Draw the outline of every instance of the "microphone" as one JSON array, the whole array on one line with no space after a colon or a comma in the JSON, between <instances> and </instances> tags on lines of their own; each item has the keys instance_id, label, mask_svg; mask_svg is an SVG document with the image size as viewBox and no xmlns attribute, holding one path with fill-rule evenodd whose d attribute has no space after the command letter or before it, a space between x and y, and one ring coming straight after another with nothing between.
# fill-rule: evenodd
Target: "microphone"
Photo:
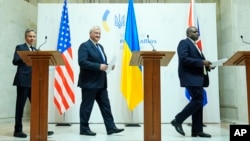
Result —
<instances>
[{"instance_id":1,"label":"microphone","mask_svg":"<svg viewBox=\"0 0 250 141\"><path fill-rule=\"evenodd\" d=\"M243 43L248 44L250 44L250 43L243 40L243 36L241 34L240 38L241 37Z\"/></svg>"},{"instance_id":2,"label":"microphone","mask_svg":"<svg viewBox=\"0 0 250 141\"><path fill-rule=\"evenodd\" d=\"M46 45L47 40L47 36L45 36L45 42L44 42L39 46L37 50L40 51L40 49L45 43Z\"/></svg>"},{"instance_id":3,"label":"microphone","mask_svg":"<svg viewBox=\"0 0 250 141\"><path fill-rule=\"evenodd\" d=\"M149 39L149 35L147 35L148 41L148 43L152 46L153 50L151 51L156 51L153 45L150 41Z\"/></svg>"}]
</instances>

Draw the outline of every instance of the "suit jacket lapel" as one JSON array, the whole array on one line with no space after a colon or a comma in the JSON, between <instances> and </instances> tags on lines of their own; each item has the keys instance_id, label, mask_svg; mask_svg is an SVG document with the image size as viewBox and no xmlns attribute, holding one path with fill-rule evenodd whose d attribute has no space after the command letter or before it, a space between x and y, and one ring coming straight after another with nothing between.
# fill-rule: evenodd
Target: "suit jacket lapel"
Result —
<instances>
[{"instance_id":1,"label":"suit jacket lapel","mask_svg":"<svg viewBox=\"0 0 250 141\"><path fill-rule=\"evenodd\" d=\"M189 41L191 40L187 38L187 40L188 40L191 47L196 50L197 54L201 57L203 58L203 55L201 51L199 53L198 49L192 41Z\"/></svg>"},{"instance_id":2,"label":"suit jacket lapel","mask_svg":"<svg viewBox=\"0 0 250 141\"><path fill-rule=\"evenodd\" d=\"M91 47L93 53L97 60L98 58L99 62L103 62L102 56L101 55L99 51L95 45L91 40L89 40Z\"/></svg>"}]
</instances>

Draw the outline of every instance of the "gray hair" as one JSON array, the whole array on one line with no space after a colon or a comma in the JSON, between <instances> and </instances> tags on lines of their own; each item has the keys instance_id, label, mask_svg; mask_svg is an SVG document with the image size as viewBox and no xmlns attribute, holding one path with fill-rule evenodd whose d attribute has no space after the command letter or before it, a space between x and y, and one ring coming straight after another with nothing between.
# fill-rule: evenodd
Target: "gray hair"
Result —
<instances>
[{"instance_id":1,"label":"gray hair","mask_svg":"<svg viewBox=\"0 0 250 141\"><path fill-rule=\"evenodd\" d=\"M97 29L100 30L101 30L100 26L95 25L95 26L92 27L89 32L90 33Z\"/></svg>"}]
</instances>

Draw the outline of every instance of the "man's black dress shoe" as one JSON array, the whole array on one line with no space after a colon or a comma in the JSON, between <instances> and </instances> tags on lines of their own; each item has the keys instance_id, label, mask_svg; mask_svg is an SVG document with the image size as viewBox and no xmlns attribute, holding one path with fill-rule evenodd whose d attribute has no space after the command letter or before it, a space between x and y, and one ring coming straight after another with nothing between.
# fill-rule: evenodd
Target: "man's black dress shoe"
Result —
<instances>
[{"instance_id":1,"label":"man's black dress shoe","mask_svg":"<svg viewBox=\"0 0 250 141\"><path fill-rule=\"evenodd\" d=\"M50 136L54 134L54 132L52 131L48 131L48 136Z\"/></svg>"},{"instance_id":2,"label":"man's black dress shoe","mask_svg":"<svg viewBox=\"0 0 250 141\"><path fill-rule=\"evenodd\" d=\"M90 131L92 130L86 130L88 131L80 132L80 135L95 136L96 134L97 133Z\"/></svg>"},{"instance_id":3,"label":"man's black dress shoe","mask_svg":"<svg viewBox=\"0 0 250 141\"><path fill-rule=\"evenodd\" d=\"M26 138L27 136L28 135L22 132L14 132L14 137L22 138Z\"/></svg>"},{"instance_id":4,"label":"man's black dress shoe","mask_svg":"<svg viewBox=\"0 0 250 141\"><path fill-rule=\"evenodd\" d=\"M110 135L114 133L118 133L124 131L124 129L119 129L116 127L109 129L107 132L108 135Z\"/></svg>"},{"instance_id":5,"label":"man's black dress shoe","mask_svg":"<svg viewBox=\"0 0 250 141\"><path fill-rule=\"evenodd\" d=\"M185 136L185 134L182 128L182 126L179 122L178 124L177 121L175 119L171 121L172 126L174 126L177 132L184 136Z\"/></svg>"},{"instance_id":6,"label":"man's black dress shoe","mask_svg":"<svg viewBox=\"0 0 250 141\"><path fill-rule=\"evenodd\" d=\"M198 137L196 136L201 137L205 137L210 138L211 136L212 135L202 132L198 133L192 133L192 137Z\"/></svg>"}]
</instances>

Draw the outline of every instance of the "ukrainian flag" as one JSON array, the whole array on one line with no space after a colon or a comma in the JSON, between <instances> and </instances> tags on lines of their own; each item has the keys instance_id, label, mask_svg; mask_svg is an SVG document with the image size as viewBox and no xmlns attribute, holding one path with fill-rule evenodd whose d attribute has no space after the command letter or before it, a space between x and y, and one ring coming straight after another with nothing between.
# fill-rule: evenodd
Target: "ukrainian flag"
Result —
<instances>
[{"instance_id":1,"label":"ukrainian flag","mask_svg":"<svg viewBox=\"0 0 250 141\"><path fill-rule=\"evenodd\" d=\"M127 102L129 110L133 110L143 99L143 90L142 75L142 71L140 66L131 66L129 65L132 54L132 52L136 51L140 51L140 47L138 38L138 34L137 30L136 21L133 3L133 0L129 0L126 25L125 33L125 37L123 49L122 63L121 82L121 90L123 95Z\"/></svg>"}]
</instances>

